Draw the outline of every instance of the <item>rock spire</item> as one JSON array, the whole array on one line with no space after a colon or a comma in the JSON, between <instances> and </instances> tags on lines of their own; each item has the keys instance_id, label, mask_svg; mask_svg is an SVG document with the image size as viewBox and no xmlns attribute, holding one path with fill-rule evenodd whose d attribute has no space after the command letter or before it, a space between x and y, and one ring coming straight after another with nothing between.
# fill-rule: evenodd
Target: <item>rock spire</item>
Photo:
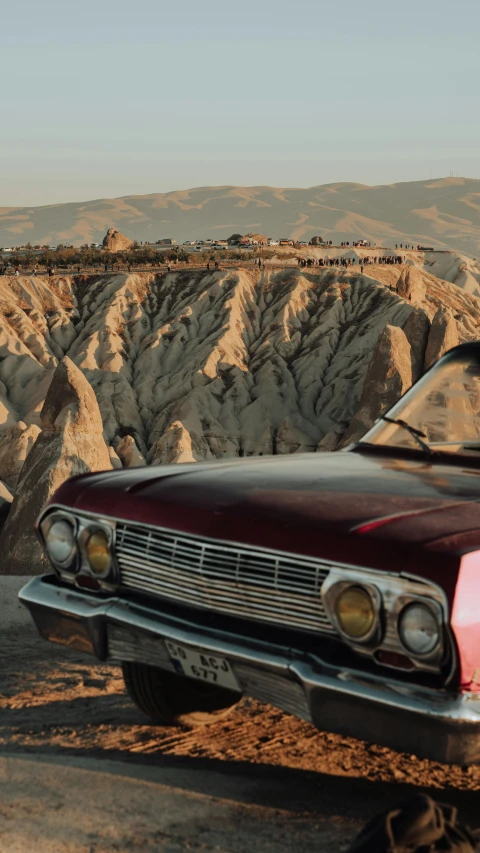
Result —
<instances>
[{"instance_id":1,"label":"rock spire","mask_svg":"<svg viewBox=\"0 0 480 853\"><path fill-rule=\"evenodd\" d=\"M82 373L69 358L65 356L56 369L41 412L41 422L42 430L27 458L20 475L17 491L6 523L0 538L1 547L5 562L4 574L19 575L27 573L37 574L50 569L34 530L34 524L43 506L61 484L71 476L92 471L112 469L109 454L103 438L102 420L94 391Z\"/></svg>"}]
</instances>

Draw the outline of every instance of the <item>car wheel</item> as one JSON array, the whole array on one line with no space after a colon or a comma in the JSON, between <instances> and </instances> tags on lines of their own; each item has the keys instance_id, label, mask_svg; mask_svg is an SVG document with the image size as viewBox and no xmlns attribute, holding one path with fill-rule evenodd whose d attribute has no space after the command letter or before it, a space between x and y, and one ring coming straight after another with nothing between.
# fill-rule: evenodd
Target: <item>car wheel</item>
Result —
<instances>
[{"instance_id":1,"label":"car wheel","mask_svg":"<svg viewBox=\"0 0 480 853\"><path fill-rule=\"evenodd\" d=\"M138 708L155 721L165 725L194 727L214 723L226 717L241 698L240 694L224 688L202 683L177 674L139 663L123 662L122 667L124 681L128 694Z\"/></svg>"}]
</instances>

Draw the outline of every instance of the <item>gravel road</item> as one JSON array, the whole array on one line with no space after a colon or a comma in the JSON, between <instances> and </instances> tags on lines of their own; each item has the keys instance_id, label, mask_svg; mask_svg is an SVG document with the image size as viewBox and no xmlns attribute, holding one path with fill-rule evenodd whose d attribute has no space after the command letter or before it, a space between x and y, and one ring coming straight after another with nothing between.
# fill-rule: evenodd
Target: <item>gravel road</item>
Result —
<instances>
[{"instance_id":1,"label":"gravel road","mask_svg":"<svg viewBox=\"0 0 480 853\"><path fill-rule=\"evenodd\" d=\"M227 720L207 728L190 731L154 727L130 704L118 669L43 642L30 626L25 630L1 634L2 662L0 689L0 853L103 853L130 851L169 853L186 850L241 853L252 849L278 853L316 850L328 853L342 849L370 816L419 789L458 806L463 821L478 827L480 769L445 766L352 739L324 733L271 707L245 699Z\"/></svg>"}]
</instances>

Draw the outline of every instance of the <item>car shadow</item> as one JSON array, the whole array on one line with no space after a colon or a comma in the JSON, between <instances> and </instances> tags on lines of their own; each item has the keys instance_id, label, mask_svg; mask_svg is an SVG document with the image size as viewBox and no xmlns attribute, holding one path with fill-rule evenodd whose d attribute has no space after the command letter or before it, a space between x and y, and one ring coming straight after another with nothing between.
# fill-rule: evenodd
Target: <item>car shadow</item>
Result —
<instances>
[{"instance_id":1,"label":"car shadow","mask_svg":"<svg viewBox=\"0 0 480 853\"><path fill-rule=\"evenodd\" d=\"M440 784L434 777L436 768L447 769L433 764L432 785L419 785L415 782L385 781L359 775L338 775L336 771L308 770L255 760L243 760L225 755L219 757L190 754L176 755L171 753L172 742L185 738L183 749L187 749L192 730L178 730L154 725L131 705L124 693L50 702L44 708L48 714L49 723L35 721L35 708L1 708L0 713L0 733L13 733L9 744L4 737L0 755L12 755L32 760L88 767L94 761L95 769L107 774L141 779L204 795L302 814L308 813L325 817L339 816L351 819L365 819L420 791L457 807L463 821L473 826L480 825L477 790L461 790L448 783ZM207 730L212 734L218 729L220 741L223 730L218 723ZM237 727L234 719L229 728L235 734ZM193 732L197 743L201 736L198 729ZM64 735L62 744L58 742L57 731ZM379 762L389 760L379 757Z\"/></svg>"},{"instance_id":2,"label":"car shadow","mask_svg":"<svg viewBox=\"0 0 480 853\"><path fill-rule=\"evenodd\" d=\"M368 817L421 790L458 808L462 820L474 827L480 824L477 814L480 783L480 768L453 768L403 755L355 740L317 731L311 726L270 707L245 699L227 720L203 729L181 730L155 726L135 708L124 691L118 667L96 663L86 656L69 654L46 644L35 646L32 656L30 638L23 646L17 637L11 644L11 656L4 666L0 687L0 754L53 763L87 764L106 774L146 779L188 791L296 813L365 821Z\"/></svg>"},{"instance_id":3,"label":"car shadow","mask_svg":"<svg viewBox=\"0 0 480 853\"><path fill-rule=\"evenodd\" d=\"M65 765L94 770L110 776L141 780L236 803L253 805L289 812L293 814L323 818L340 817L352 820L364 820L421 791L437 800L457 807L462 821L474 828L480 827L477 791L440 790L436 788L400 783L388 783L362 778L335 776L325 773L278 767L274 765L200 757L165 755L126 755L114 749L88 750L63 748L59 753L58 749L45 745L38 750L17 750L14 757L43 763ZM0 753L7 758L13 753Z\"/></svg>"}]
</instances>

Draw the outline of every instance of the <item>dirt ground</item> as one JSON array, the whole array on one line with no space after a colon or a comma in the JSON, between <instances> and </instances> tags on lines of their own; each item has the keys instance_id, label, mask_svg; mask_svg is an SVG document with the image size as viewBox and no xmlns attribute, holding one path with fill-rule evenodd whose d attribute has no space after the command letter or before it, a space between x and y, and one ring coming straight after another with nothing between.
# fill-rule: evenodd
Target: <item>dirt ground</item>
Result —
<instances>
[{"instance_id":1,"label":"dirt ground","mask_svg":"<svg viewBox=\"0 0 480 853\"><path fill-rule=\"evenodd\" d=\"M104 853L130 851L171 853L188 850L240 853L253 849L278 853L312 850L341 851L369 817L419 789L458 806L462 819L473 827L480 826L480 768L448 767L352 739L324 733L269 706L244 699L228 719L213 726L193 731L153 727L129 701L118 669L42 641L30 627L18 636L1 633L2 663L0 679L0 820L0 853L30 853L33 838L36 853Z\"/></svg>"}]
</instances>

